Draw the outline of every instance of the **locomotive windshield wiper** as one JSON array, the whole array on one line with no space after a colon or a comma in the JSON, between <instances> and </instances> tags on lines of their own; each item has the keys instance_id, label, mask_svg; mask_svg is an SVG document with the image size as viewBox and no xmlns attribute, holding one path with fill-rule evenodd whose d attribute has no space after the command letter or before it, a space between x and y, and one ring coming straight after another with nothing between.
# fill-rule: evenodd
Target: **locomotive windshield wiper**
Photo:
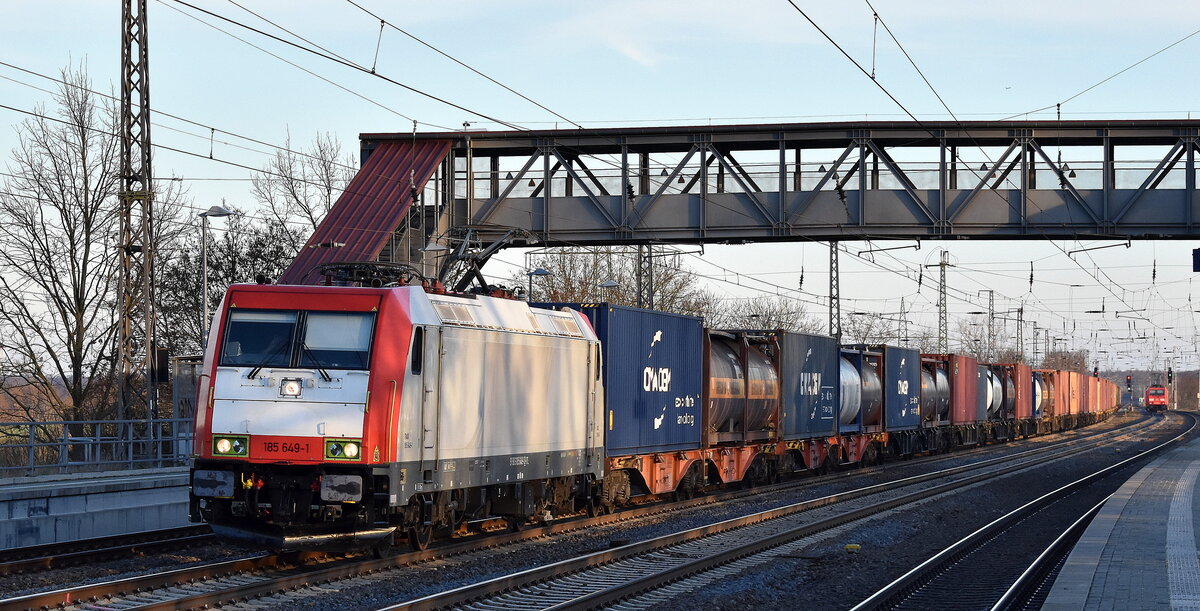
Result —
<instances>
[{"instance_id":1,"label":"locomotive windshield wiper","mask_svg":"<svg viewBox=\"0 0 1200 611\"><path fill-rule=\"evenodd\" d=\"M331 382L331 377L321 365L318 359L312 350L308 347L306 343L302 343L301 348L310 359L322 377L323 381L327 382Z\"/></svg>"},{"instance_id":2,"label":"locomotive windshield wiper","mask_svg":"<svg viewBox=\"0 0 1200 611\"><path fill-rule=\"evenodd\" d=\"M287 341L281 344L268 356L258 365L253 368L248 374L247 379L252 380L258 375L264 367L281 354L288 345Z\"/></svg>"}]
</instances>

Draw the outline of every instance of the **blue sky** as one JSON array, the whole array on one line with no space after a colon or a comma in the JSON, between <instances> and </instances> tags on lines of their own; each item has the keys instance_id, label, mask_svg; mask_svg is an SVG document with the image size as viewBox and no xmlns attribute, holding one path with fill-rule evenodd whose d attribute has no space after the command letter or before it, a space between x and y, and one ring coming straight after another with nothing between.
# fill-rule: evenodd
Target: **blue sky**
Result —
<instances>
[{"instance_id":1,"label":"blue sky","mask_svg":"<svg viewBox=\"0 0 1200 611\"><path fill-rule=\"evenodd\" d=\"M634 1L579 3L532 1L449 3L358 0L363 6L555 111L583 125L633 125L905 118L901 111L784 0L740 2ZM1200 28L1200 5L1186 2L977 2L876 0L872 4L960 119L994 119L1040 108L1069 97ZM219 26L378 103L367 102L182 14L199 14L172 0L150 0L152 106L195 121L273 143L310 141L317 132L333 132L355 156L359 132L410 131L412 117L427 125L493 127L480 118L230 26ZM1062 327L1064 319L1075 320L1074 346L1100 349L1114 320L1081 312L1124 303L1148 310L1153 324L1143 323L1153 339L1120 347L1142 366L1176 350L1192 350L1195 322L1190 301L1190 242L1148 242L1077 256L1078 265L1062 253L1079 244L959 242L948 245L960 266L949 282L965 291L997 290L997 310L1024 304L1043 326ZM379 38L379 22L346 1L238 0L243 6L355 62L371 66L378 42L377 72L486 114L529 127L553 126L556 118L388 28ZM85 62L97 88L118 90L120 4L111 0L7 0L0 5L0 60L51 75L70 63ZM1063 105L1064 118L1178 118L1200 113L1196 75L1200 34ZM866 2L796 2L869 71L874 50L876 76L902 103L923 118L949 118L873 16ZM707 248L705 260L685 259L697 272L733 279L732 270L745 275L711 287L730 298L796 288L803 267L806 291L824 292L827 253L819 244ZM888 272L846 256L842 294L856 310L898 311L897 296L916 302L916 323L931 327L936 320L930 276L920 289L897 273L935 259L937 244L928 243L919 251L899 251L879 259ZM160 150L154 159L157 176L183 176L198 208L222 199L249 207L248 184L245 180L247 171ZM46 87L46 82L0 66L0 103L28 109L48 102L48 94L4 78ZM207 130L162 118L154 141L208 155ZM230 1L195 0L194 5L277 32ZM267 156L216 142L213 155L258 168ZM13 147L18 114L0 110L0 156ZM514 253L502 255L493 272L506 276L523 258ZM981 304L951 300L951 311L978 310ZM1030 260L1040 270L1032 293L1027 289ZM1105 269L1116 282L1097 281L1096 266Z\"/></svg>"}]
</instances>

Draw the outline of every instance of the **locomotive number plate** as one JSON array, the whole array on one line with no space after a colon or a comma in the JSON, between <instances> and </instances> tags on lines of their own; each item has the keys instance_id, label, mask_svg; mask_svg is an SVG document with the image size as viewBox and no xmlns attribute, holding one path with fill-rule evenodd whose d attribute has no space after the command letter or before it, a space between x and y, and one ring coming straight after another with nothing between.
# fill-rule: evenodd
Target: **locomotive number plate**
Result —
<instances>
[{"instance_id":1,"label":"locomotive number plate","mask_svg":"<svg viewBox=\"0 0 1200 611\"><path fill-rule=\"evenodd\" d=\"M298 442L263 442L263 450L268 453L294 453L298 454L302 453L306 454L309 450L309 444Z\"/></svg>"},{"instance_id":2,"label":"locomotive number plate","mask_svg":"<svg viewBox=\"0 0 1200 611\"><path fill-rule=\"evenodd\" d=\"M322 443L320 439L277 437L264 436L256 439L252 437L251 454L252 458L283 460L322 460Z\"/></svg>"}]
</instances>

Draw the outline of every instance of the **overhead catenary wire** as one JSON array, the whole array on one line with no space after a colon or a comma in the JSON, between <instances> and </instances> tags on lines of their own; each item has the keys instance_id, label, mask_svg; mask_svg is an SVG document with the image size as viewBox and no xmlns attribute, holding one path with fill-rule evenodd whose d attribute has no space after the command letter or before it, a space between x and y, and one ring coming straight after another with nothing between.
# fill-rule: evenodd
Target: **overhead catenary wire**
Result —
<instances>
[{"instance_id":1,"label":"overhead catenary wire","mask_svg":"<svg viewBox=\"0 0 1200 611\"><path fill-rule=\"evenodd\" d=\"M819 25L802 9L796 4L794 0L787 0L790 5L798 12L827 40L861 72L865 76L866 76L899 107L923 129L930 131L930 135L934 136L933 132L924 127L914 114L909 111L907 107L903 104L881 83L856 60ZM1151 56L1156 55L1192 36L1200 32L1198 29L1197 31L1162 49ZM921 74L922 78L932 90L932 86L920 71L918 67L917 69L918 73ZM916 67L915 61L905 52L906 56L913 65L915 69ZM1070 98L1073 99L1100 84L1098 84ZM1066 255L1066 249L1051 241L1057 247ZM1093 278L1099 283L1101 283L1098 276L1093 275ZM1111 287L1107 287L1114 296L1116 296L1115 291L1112 291ZM1150 323L1157 328L1161 327L1152 321ZM1080 268L1091 275L1091 273L1080 265ZM939 101L941 101L945 107L944 99L943 101L938 94ZM1010 208L1014 207L1012 203L1008 201ZM899 41L895 39L893 34L893 38L899 46ZM868 7L872 8L873 13L874 11L868 1ZM1133 65L1135 66L1142 62L1138 62ZM937 95L935 88L934 90L935 95ZM1067 212L1070 213L1069 207ZM1127 70L1134 66L1130 66ZM1182 338L1179 338L1182 342Z\"/></svg>"},{"instance_id":2,"label":"overhead catenary wire","mask_svg":"<svg viewBox=\"0 0 1200 611\"><path fill-rule=\"evenodd\" d=\"M24 112L24 113L42 117L47 119L61 122L65 122L65 121L51 117L46 117L37 113L35 113L2 105L0 107L3 107L20 112ZM156 147L174 151L198 157L204 157L204 155L174 148L175 147L159 147L157 144ZM876 262L867 260L869 264L878 266L882 269L888 269L893 273L898 273L903 276L908 277L911 281L911 277L906 274L898 272L891 270L880 265ZM259 171L252 168L224 160L218 159L213 160L222 163L228 163L240 167L257 171ZM963 300L969 303L973 303L970 299L964 296ZM785 288L790 291L790 287L778 287L781 288ZM752 276L749 274L741 274L748 277ZM114 135L108 132L104 132L110 135ZM866 260L865 258L859 257L861 259ZM730 269L726 271L732 272ZM732 273L741 273L739 272L734 272ZM852 255L855 253L851 253Z\"/></svg>"},{"instance_id":3,"label":"overhead catenary wire","mask_svg":"<svg viewBox=\"0 0 1200 611\"><path fill-rule=\"evenodd\" d=\"M580 129L585 129L582 125L568 118L533 99L447 53L439 48L403 29L379 15L367 9L353 0L345 0L350 4L372 17L379 20L381 24L398 32L481 77L560 119Z\"/></svg>"},{"instance_id":4,"label":"overhead catenary wire","mask_svg":"<svg viewBox=\"0 0 1200 611\"><path fill-rule=\"evenodd\" d=\"M416 120L364 95L303 67L279 55L265 49L231 33L166 3L169 0L156 0L165 7L175 11L185 16L225 34L304 72L388 112L410 121ZM420 123L445 130L449 130L452 128L425 122Z\"/></svg>"},{"instance_id":5,"label":"overhead catenary wire","mask_svg":"<svg viewBox=\"0 0 1200 611\"><path fill-rule=\"evenodd\" d=\"M501 124L518 131L526 131L524 127L498 119L480 111L475 110L392 78L362 66L285 39L233 19L202 8L183 0L156 0L161 4L187 15L187 13L169 5L168 1L183 5L209 16L248 30L337 64L356 70L380 79L411 92L478 117ZM261 48L192 15L188 16L261 50ZM413 121L417 120L410 117L405 117ZM280 59L279 55L271 54Z\"/></svg>"},{"instance_id":6,"label":"overhead catenary wire","mask_svg":"<svg viewBox=\"0 0 1200 611\"><path fill-rule=\"evenodd\" d=\"M1037 113L1061 106L1079 97L1108 82L1143 63L1199 34L1200 28L1161 48L1147 56L1075 93L1060 101L1037 109L1015 114L1005 117L999 120L1009 120L1022 116Z\"/></svg>"}]
</instances>

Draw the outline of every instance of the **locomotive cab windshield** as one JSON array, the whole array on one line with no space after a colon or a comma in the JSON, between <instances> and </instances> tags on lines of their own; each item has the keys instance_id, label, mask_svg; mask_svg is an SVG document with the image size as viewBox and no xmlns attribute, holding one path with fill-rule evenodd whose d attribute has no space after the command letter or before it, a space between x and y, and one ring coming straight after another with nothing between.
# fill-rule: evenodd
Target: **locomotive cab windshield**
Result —
<instances>
[{"instance_id":1,"label":"locomotive cab windshield","mask_svg":"<svg viewBox=\"0 0 1200 611\"><path fill-rule=\"evenodd\" d=\"M375 316L373 312L338 312L251 310L236 310L231 313L222 351L221 365L254 367L248 377L253 378L263 367L364 370L368 368Z\"/></svg>"}]
</instances>

